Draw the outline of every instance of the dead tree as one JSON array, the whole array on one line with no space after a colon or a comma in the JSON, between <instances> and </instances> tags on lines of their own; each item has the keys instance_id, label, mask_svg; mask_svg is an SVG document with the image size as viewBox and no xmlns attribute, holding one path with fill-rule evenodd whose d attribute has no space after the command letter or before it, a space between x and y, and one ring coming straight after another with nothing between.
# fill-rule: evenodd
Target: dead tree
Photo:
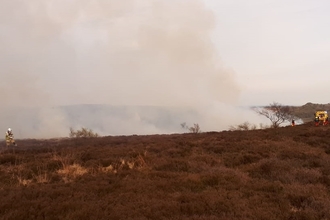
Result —
<instances>
[{"instance_id":1,"label":"dead tree","mask_svg":"<svg viewBox=\"0 0 330 220\"><path fill-rule=\"evenodd\" d=\"M270 120L272 125L272 128L276 128L280 127L281 124L287 121L290 122L294 116L293 115L292 109L288 106L284 106L279 103L275 102L274 102L267 106L259 108L254 108L254 111L258 114L264 116Z\"/></svg>"}]
</instances>

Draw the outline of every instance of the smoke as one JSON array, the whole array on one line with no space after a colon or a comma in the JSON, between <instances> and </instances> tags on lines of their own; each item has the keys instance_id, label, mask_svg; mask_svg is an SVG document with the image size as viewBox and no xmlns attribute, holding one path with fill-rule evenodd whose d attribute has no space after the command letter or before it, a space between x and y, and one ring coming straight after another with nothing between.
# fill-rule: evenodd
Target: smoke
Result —
<instances>
[{"instance_id":1,"label":"smoke","mask_svg":"<svg viewBox=\"0 0 330 220\"><path fill-rule=\"evenodd\" d=\"M34 0L30 1L12 0L4 0L0 9L0 66L1 70L0 93L3 108L0 110L2 122L0 128L5 129L10 126L19 129L22 137L48 137L62 135L67 131L72 121L63 109L54 110L53 106L80 104L104 104L132 106L164 106L168 108L181 106L198 112L193 118L181 118L201 124L205 130L212 129L217 130L226 128L234 122L231 118L237 119L236 115L243 115L243 112L237 113L234 107L240 95L240 87L236 82L234 72L224 66L210 37L216 25L214 13L206 8L202 0L127 0L123 1L113 0ZM156 127L152 122L139 123L139 112L135 112L136 117L120 120L108 115L108 123L113 126L96 125L108 129L108 133L117 133L115 129L120 128L121 133L140 133L169 132L174 130L163 130ZM24 116L32 110L38 124L32 126ZM19 107L24 110L11 111ZM177 121L178 128L182 121ZM90 114L91 118L98 116Z\"/></svg>"}]
</instances>

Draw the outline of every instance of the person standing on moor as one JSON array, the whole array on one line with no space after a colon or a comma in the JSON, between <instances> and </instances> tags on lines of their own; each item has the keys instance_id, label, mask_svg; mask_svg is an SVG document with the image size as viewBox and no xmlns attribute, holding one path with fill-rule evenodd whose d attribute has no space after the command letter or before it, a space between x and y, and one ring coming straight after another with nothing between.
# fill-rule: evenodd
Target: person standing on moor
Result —
<instances>
[{"instance_id":1,"label":"person standing on moor","mask_svg":"<svg viewBox=\"0 0 330 220\"><path fill-rule=\"evenodd\" d=\"M12 128L8 128L8 131L7 129L5 137L6 141L6 146L9 147L11 145L17 146L16 142L15 142L13 133L11 129Z\"/></svg>"}]
</instances>

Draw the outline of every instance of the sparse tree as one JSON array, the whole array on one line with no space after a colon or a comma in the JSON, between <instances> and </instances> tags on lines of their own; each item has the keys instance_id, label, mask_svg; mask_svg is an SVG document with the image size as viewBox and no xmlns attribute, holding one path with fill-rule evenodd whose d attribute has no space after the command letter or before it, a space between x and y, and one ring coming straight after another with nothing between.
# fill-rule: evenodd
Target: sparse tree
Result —
<instances>
[{"instance_id":1,"label":"sparse tree","mask_svg":"<svg viewBox=\"0 0 330 220\"><path fill-rule=\"evenodd\" d=\"M271 128L277 128L283 123L287 121L289 121L290 122L293 117L291 108L288 106L283 106L282 104L275 102L274 102L267 106L260 108L254 108L254 111L258 114L264 116L270 120L272 124Z\"/></svg>"},{"instance_id":2,"label":"sparse tree","mask_svg":"<svg viewBox=\"0 0 330 220\"><path fill-rule=\"evenodd\" d=\"M201 133L201 130L199 124L197 124L197 123L190 127L184 122L185 123L182 123L180 124L182 128L189 130L190 132L196 134Z\"/></svg>"},{"instance_id":3,"label":"sparse tree","mask_svg":"<svg viewBox=\"0 0 330 220\"><path fill-rule=\"evenodd\" d=\"M180 124L182 128L187 129L189 129L185 122L184 122Z\"/></svg>"},{"instance_id":4,"label":"sparse tree","mask_svg":"<svg viewBox=\"0 0 330 220\"><path fill-rule=\"evenodd\" d=\"M194 124L193 126L189 128L189 131L192 133L196 134L201 133L200 127L199 124Z\"/></svg>"},{"instance_id":5,"label":"sparse tree","mask_svg":"<svg viewBox=\"0 0 330 220\"><path fill-rule=\"evenodd\" d=\"M249 123L250 122L245 122L236 126L230 126L230 128L228 128L232 131L239 130L256 130L257 128L257 126Z\"/></svg>"},{"instance_id":6,"label":"sparse tree","mask_svg":"<svg viewBox=\"0 0 330 220\"><path fill-rule=\"evenodd\" d=\"M94 132L90 129L88 129L84 127L83 127L79 130L75 130L72 128L70 128L70 130L69 137L72 138L90 137L99 137L98 133Z\"/></svg>"}]
</instances>

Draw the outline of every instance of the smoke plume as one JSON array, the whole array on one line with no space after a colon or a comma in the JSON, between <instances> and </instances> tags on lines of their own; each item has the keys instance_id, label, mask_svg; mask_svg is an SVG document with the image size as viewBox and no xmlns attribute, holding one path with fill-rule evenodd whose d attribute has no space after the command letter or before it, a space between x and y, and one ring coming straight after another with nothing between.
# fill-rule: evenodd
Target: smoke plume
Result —
<instances>
[{"instance_id":1,"label":"smoke plume","mask_svg":"<svg viewBox=\"0 0 330 220\"><path fill-rule=\"evenodd\" d=\"M236 82L234 72L225 68L211 39L211 35L216 25L214 13L205 7L202 0L127 0L123 1L113 0L36 0L30 1L4 0L0 9L0 65L1 69L0 96L2 101L0 130L9 127L14 127L19 130L21 137L45 137L60 136L69 130L68 126L77 126L63 109L54 107L62 105L87 104L104 104L118 106L162 106L169 109L180 106L197 113L191 118L181 118L192 123L199 123L203 130L215 130L224 129L231 125L241 122L242 111L238 115L234 107L241 90ZM95 125L103 128L103 134L175 132L175 130L159 129L151 122L138 123L141 112L135 112L133 118L119 119L109 115L106 120L107 124ZM32 122L27 119L33 114L36 121ZM96 114L90 114L91 122L95 118ZM154 120L163 116L155 114ZM177 127L183 121L177 120Z\"/></svg>"}]
</instances>

